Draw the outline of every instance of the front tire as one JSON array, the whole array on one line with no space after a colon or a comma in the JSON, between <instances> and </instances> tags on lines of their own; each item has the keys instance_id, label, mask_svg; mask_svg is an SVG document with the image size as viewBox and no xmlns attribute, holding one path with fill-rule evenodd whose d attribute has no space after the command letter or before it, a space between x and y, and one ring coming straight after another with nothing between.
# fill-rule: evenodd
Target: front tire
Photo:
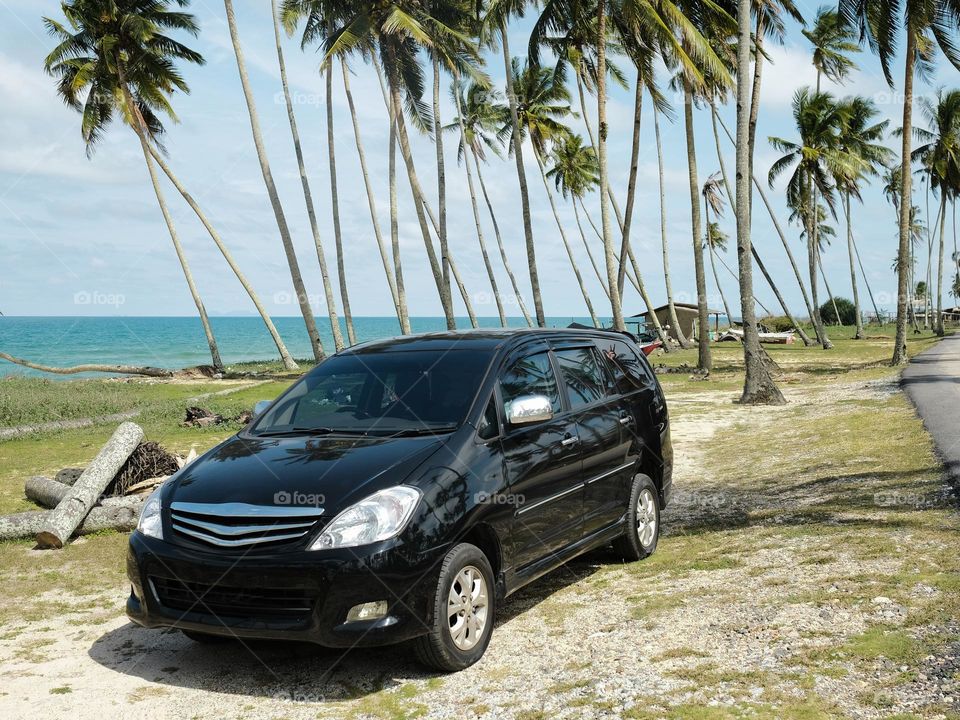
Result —
<instances>
[{"instance_id":1,"label":"front tire","mask_svg":"<svg viewBox=\"0 0 960 720\"><path fill-rule=\"evenodd\" d=\"M445 672L455 672L470 666L480 659L488 646L493 627L495 604L493 571L488 559L480 549L468 543L460 543L448 553L443 562L434 599L432 628L429 633L414 640L413 646L418 659L427 666Z\"/></svg>"},{"instance_id":2,"label":"front tire","mask_svg":"<svg viewBox=\"0 0 960 720\"><path fill-rule=\"evenodd\" d=\"M659 494L652 480L648 476L640 474L635 478L626 515L626 529L624 534L613 542L614 551L630 562L644 559L654 552L658 542L660 530L660 507Z\"/></svg>"}]
</instances>

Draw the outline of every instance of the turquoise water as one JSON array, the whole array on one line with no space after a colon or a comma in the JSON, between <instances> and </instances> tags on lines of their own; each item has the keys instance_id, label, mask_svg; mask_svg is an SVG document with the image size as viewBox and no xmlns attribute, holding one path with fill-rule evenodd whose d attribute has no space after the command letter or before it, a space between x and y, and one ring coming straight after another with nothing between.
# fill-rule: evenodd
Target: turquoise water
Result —
<instances>
[{"instance_id":1,"label":"turquoise water","mask_svg":"<svg viewBox=\"0 0 960 720\"><path fill-rule=\"evenodd\" d=\"M88 363L147 365L175 369L209 363L210 357L202 327L198 319L189 317L0 317L0 350L14 356L51 366L69 366ZM218 317L211 320L224 364L279 358L276 349L260 317ZM313 358L303 320L298 317L274 317L274 323L294 358ZM354 321L358 342L400 334L396 317L356 317ZM414 332L445 330L443 317L417 317L410 320ZM0 360L0 375L21 374L51 376ZM333 344L329 320L317 317L325 350L332 354ZM590 325L589 318L549 317L546 324L557 328L575 321ZM481 327L499 327L498 318L478 318ZM522 327L525 323L520 317L508 319L511 326ZM458 327L470 328L468 318L458 318Z\"/></svg>"}]
</instances>

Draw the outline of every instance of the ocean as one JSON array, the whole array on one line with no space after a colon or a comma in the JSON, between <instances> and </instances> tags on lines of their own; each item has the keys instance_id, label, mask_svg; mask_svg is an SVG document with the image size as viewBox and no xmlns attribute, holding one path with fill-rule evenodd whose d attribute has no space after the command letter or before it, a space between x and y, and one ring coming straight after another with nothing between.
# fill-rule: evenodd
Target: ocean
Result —
<instances>
[{"instance_id":1,"label":"ocean","mask_svg":"<svg viewBox=\"0 0 960 720\"><path fill-rule=\"evenodd\" d=\"M194 317L0 317L0 350L13 356L50 366L69 366L90 363L145 365L174 369L210 363L210 356L200 321ZM279 359L275 346L261 319L255 317L214 317L211 322L223 362L227 364L245 361ZM273 321L292 355L298 359L313 358L308 337L301 317L274 317ZM395 317L354 317L354 325L358 342L399 335L399 325ZM0 360L0 376L14 374L43 376L56 379L97 375L92 373L64 376L51 375ZM414 332L440 331L446 329L443 317L415 317L410 320ZM317 317L325 351L332 354L334 346L328 318ZM548 317L547 325L562 328L574 321L590 325L589 317ZM499 327L498 317L477 318L480 327ZM510 327L523 327L525 323L522 317L507 319ZM458 328L470 328L469 318L457 318Z\"/></svg>"}]
</instances>

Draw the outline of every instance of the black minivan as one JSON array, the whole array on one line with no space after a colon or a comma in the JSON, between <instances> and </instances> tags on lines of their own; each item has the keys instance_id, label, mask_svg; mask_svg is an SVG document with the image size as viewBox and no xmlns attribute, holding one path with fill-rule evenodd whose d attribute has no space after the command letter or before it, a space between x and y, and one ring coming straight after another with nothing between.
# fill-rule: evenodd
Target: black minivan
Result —
<instances>
[{"instance_id":1,"label":"black minivan","mask_svg":"<svg viewBox=\"0 0 960 720\"><path fill-rule=\"evenodd\" d=\"M177 627L194 640L208 642L230 638L298 639L341 648L411 641L423 663L448 672L476 663L489 643L497 603L524 585L584 552L609 543L625 560L643 559L657 548L661 511L670 497L673 454L664 395L644 355L626 334L604 331L534 329L445 332L374 341L349 348L325 360L258 413L247 427L178 472L146 501L138 527L130 538L127 569L132 586L126 613L144 627Z\"/></svg>"}]
</instances>

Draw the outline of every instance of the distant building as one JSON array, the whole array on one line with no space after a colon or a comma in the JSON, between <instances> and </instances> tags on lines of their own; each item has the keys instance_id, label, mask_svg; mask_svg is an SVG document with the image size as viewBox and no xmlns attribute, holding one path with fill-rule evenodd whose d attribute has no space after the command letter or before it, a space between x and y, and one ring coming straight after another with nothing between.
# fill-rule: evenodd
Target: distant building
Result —
<instances>
[{"instance_id":1,"label":"distant building","mask_svg":"<svg viewBox=\"0 0 960 720\"><path fill-rule=\"evenodd\" d=\"M696 337L698 328L698 306L694 304L674 302L674 306L682 333L688 339ZM676 327L673 326L668 305L664 304L654 309L656 317L669 336L675 340L679 340ZM708 310L713 325L712 330L719 330L719 317L726 316L722 311ZM631 316L635 318L642 318L648 326L652 327L652 319L649 312Z\"/></svg>"},{"instance_id":2,"label":"distant building","mask_svg":"<svg viewBox=\"0 0 960 720\"><path fill-rule=\"evenodd\" d=\"M960 326L960 306L956 307L942 309L943 320L945 325Z\"/></svg>"}]
</instances>

